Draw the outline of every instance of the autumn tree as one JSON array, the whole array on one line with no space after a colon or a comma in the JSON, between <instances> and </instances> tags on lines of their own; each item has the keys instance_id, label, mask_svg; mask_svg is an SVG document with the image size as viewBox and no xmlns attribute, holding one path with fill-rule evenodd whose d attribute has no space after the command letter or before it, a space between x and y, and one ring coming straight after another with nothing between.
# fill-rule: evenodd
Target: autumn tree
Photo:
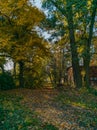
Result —
<instances>
[{"instance_id":1,"label":"autumn tree","mask_svg":"<svg viewBox=\"0 0 97 130\"><path fill-rule=\"evenodd\" d=\"M76 0L65 0L64 2L61 0L62 1L57 0L57 1L52 0L48 1L47 0L43 0L43 7L48 9L49 14L48 17L50 20L52 17L56 18L55 24L56 22L56 28L54 27L53 29L55 32L58 25L59 27L60 23L63 23L65 29L64 32L69 34L69 40L71 49L72 59L72 64L74 72L74 78L77 89L78 88L82 86L81 74L79 64L79 55L78 51L79 43L76 38L76 33L77 31L81 31L81 35L82 33L84 37L84 31L84 29L86 33L85 34L87 34L87 39L88 40L84 41L85 45L84 65L84 69L85 69L86 76L85 80L87 88L89 85L89 71L90 53L90 49L92 37L93 32L93 28L95 20L97 4L97 2L96 0L90 1L86 0L82 1ZM82 41L82 37L81 38L80 36L79 41ZM63 29L60 25L60 30ZM87 32L87 27L89 28ZM53 22L55 20L54 18Z\"/></svg>"},{"instance_id":2,"label":"autumn tree","mask_svg":"<svg viewBox=\"0 0 97 130\"><path fill-rule=\"evenodd\" d=\"M85 50L84 61L84 67L86 75L85 74L85 79L86 87L89 87L90 86L89 81L89 67L91 58L90 51L92 43L93 32L95 20L97 8L97 0L93 0L91 3L90 10L90 19L89 23L88 36L86 39L87 39L86 44Z\"/></svg>"},{"instance_id":3,"label":"autumn tree","mask_svg":"<svg viewBox=\"0 0 97 130\"><path fill-rule=\"evenodd\" d=\"M77 26L77 31L79 31L75 33L77 34L76 41L78 45L77 45L78 47L76 48L80 51L77 53L80 53L82 58L83 58L83 64L85 75L85 86L88 88L90 86L89 79L90 81L89 76L89 69L91 58L91 50L93 38L93 33L96 34L92 31L97 27L95 25L94 27L96 20L95 22L96 18L97 2L96 0L91 1L87 0L83 2L82 1L82 6L83 6L81 10L80 8L78 9L77 10L75 23Z\"/></svg>"},{"instance_id":4,"label":"autumn tree","mask_svg":"<svg viewBox=\"0 0 97 130\"><path fill-rule=\"evenodd\" d=\"M44 18L44 14L30 3L29 0L13 1L15 0L7 1L7 0L5 1L1 0L0 3L0 41L0 45L1 53L5 53L9 55L13 60L14 62L18 62L19 66L19 86L23 87L24 85L24 70L25 62L29 62L29 60L31 60L33 54L32 53L33 48L39 47L40 49L44 48L43 43L42 45L43 38L40 38L36 31L35 27L39 25L39 24L42 20ZM33 62L32 60L31 62Z\"/></svg>"}]
</instances>

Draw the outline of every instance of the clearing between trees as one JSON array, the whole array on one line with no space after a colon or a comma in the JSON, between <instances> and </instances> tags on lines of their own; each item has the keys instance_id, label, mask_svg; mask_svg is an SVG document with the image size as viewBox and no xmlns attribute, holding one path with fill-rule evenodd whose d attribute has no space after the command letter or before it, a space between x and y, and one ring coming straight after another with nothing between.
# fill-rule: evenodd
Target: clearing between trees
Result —
<instances>
[{"instance_id":1,"label":"clearing between trees","mask_svg":"<svg viewBox=\"0 0 97 130\"><path fill-rule=\"evenodd\" d=\"M35 90L27 89L14 89L16 90L2 91L0 93L0 102L1 106L0 108L0 112L2 112L0 115L4 114L0 118L0 130L5 130L3 129L10 130L27 130L25 129L32 130L96 130L97 128L97 100L96 91L90 91L90 92L84 89L80 90L66 89L59 91L55 89L33 89ZM13 125L8 122L12 122L13 120ZM14 118L16 123L15 125L14 121ZM34 123L33 125L33 121L34 119ZM20 110L20 112L17 111ZM25 122L27 123L22 123Z\"/></svg>"}]
</instances>

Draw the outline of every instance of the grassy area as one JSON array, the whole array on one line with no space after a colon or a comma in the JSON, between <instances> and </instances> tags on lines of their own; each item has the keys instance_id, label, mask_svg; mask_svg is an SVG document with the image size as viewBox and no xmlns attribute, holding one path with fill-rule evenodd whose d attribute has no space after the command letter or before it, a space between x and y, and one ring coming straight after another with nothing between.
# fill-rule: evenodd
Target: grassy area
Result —
<instances>
[{"instance_id":1,"label":"grassy area","mask_svg":"<svg viewBox=\"0 0 97 130\"><path fill-rule=\"evenodd\" d=\"M67 129L74 130L81 129L92 130L96 130L97 128L97 94L96 90L91 89L89 90L85 89L77 90L72 89L68 89L59 91L53 89L49 91L47 90L43 91L44 89L42 91L37 89L36 90L24 89L20 89L5 91L1 91L0 94L0 130L63 130ZM37 109L38 111L35 110Z\"/></svg>"},{"instance_id":2,"label":"grassy area","mask_svg":"<svg viewBox=\"0 0 97 130\"><path fill-rule=\"evenodd\" d=\"M51 124L45 123L42 122L37 116L37 114L36 114L30 110L28 109L30 108L25 107L20 104L20 102L22 99L22 97L21 96L17 96L12 94L9 94L9 92L0 92L0 130L57 130L57 128Z\"/></svg>"},{"instance_id":3,"label":"grassy area","mask_svg":"<svg viewBox=\"0 0 97 130\"><path fill-rule=\"evenodd\" d=\"M58 95L57 99L56 97L57 101L58 101L64 104L72 105L78 107L82 108L89 109L97 111L97 100L96 89L95 91L92 89L88 90L86 89L82 89L78 91L79 90L77 90L71 89L73 90L68 90L64 91Z\"/></svg>"},{"instance_id":4,"label":"grassy area","mask_svg":"<svg viewBox=\"0 0 97 130\"><path fill-rule=\"evenodd\" d=\"M74 109L74 118L77 118L75 119L77 124L79 124L79 126L89 129L89 130L94 129L96 130L97 128L97 94L96 90L91 89L89 90L85 89L77 90L70 89L72 90L66 90L62 92L57 96L55 100L57 101L55 102L59 102L63 108L67 106L68 106L68 110L70 107L73 111ZM72 121L72 118L71 119Z\"/></svg>"}]
</instances>

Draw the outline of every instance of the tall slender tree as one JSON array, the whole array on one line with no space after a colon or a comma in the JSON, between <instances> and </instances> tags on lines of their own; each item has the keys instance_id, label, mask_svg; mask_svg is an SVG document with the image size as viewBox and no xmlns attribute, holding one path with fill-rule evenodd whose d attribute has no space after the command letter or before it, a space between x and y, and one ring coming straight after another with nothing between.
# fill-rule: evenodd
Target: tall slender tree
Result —
<instances>
[{"instance_id":1,"label":"tall slender tree","mask_svg":"<svg viewBox=\"0 0 97 130\"><path fill-rule=\"evenodd\" d=\"M97 5L97 0L92 0L94 1L88 0L81 1L79 0L64 0L66 1L60 0L54 0L46 1L48 0L43 0L43 4L45 8L47 8L50 12L48 17L51 18L52 18L51 15L52 17L55 13L56 21L56 26L60 25L62 22L64 23L64 32L66 33L66 29L68 30L67 33L69 33L69 38L71 49L72 59L72 63L74 74L74 78L76 86L77 88L82 87L81 72L80 73L79 60L78 48L80 45L80 41L85 38L84 43L85 47L84 52L84 57L83 55L84 61L85 78L86 76L85 81L87 88L89 85L89 72L90 54L90 50L92 38L93 30L93 28L95 20ZM83 37L79 37L79 42L77 41L76 36L77 31L81 32L81 36ZM63 28L60 26L60 30L63 29ZM54 30L56 31L56 28L54 26ZM89 29L87 31L87 29L89 25ZM84 32L85 30L85 34Z\"/></svg>"}]
</instances>

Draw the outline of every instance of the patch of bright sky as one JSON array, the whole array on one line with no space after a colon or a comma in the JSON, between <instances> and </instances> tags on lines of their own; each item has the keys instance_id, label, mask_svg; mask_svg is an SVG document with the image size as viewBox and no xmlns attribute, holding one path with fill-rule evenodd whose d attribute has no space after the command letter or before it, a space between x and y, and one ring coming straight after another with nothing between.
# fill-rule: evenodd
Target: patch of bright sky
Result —
<instances>
[{"instance_id":1,"label":"patch of bright sky","mask_svg":"<svg viewBox=\"0 0 97 130\"><path fill-rule=\"evenodd\" d=\"M4 68L5 70L9 70L13 69L13 63L11 59L9 60L7 57L6 61L7 59L6 65L5 63Z\"/></svg>"},{"instance_id":2,"label":"patch of bright sky","mask_svg":"<svg viewBox=\"0 0 97 130\"><path fill-rule=\"evenodd\" d=\"M42 6L41 1L42 0L30 0L33 4L34 2L34 5L38 7L40 10L41 8L41 4Z\"/></svg>"},{"instance_id":3,"label":"patch of bright sky","mask_svg":"<svg viewBox=\"0 0 97 130\"><path fill-rule=\"evenodd\" d=\"M46 10L44 11L41 7L42 5L41 0L30 0L33 5L34 5L45 13L46 16L47 12ZM48 39L51 35L47 33L49 32L45 31L44 32L41 30L37 27L37 29L39 29L41 34L42 34L42 38L43 37L46 39Z\"/></svg>"},{"instance_id":4,"label":"patch of bright sky","mask_svg":"<svg viewBox=\"0 0 97 130\"><path fill-rule=\"evenodd\" d=\"M44 12L46 16L48 13L48 11L42 8L42 4L41 0L30 0L31 3Z\"/></svg>"}]
</instances>

